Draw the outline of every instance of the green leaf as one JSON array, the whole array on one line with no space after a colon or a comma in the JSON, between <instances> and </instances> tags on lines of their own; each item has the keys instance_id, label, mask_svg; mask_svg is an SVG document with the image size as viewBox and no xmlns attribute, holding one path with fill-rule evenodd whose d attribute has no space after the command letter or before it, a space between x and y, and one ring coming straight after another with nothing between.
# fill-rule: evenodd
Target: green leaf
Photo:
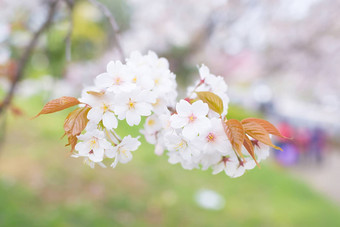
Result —
<instances>
[{"instance_id":1,"label":"green leaf","mask_svg":"<svg viewBox=\"0 0 340 227\"><path fill-rule=\"evenodd\" d=\"M199 99L203 101L205 103L207 103L210 109L216 112L220 115L222 114L223 110L223 102L221 98L215 94L211 92L205 91L201 91L203 92L196 92L197 95Z\"/></svg>"}]
</instances>

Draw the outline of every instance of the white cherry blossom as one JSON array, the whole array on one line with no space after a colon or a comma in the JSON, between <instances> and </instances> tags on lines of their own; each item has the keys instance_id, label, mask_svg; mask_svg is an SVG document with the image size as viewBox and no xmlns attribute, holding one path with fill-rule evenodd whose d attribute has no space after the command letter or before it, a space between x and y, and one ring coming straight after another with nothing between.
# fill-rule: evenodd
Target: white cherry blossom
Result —
<instances>
[{"instance_id":1,"label":"white cherry blossom","mask_svg":"<svg viewBox=\"0 0 340 227\"><path fill-rule=\"evenodd\" d=\"M121 163L126 163L132 160L132 155L131 151L134 151L138 149L138 148L141 144L138 140L138 138L134 138L129 135L125 137L124 137L122 141L111 149L106 152L106 156L110 158L115 158L114 162L111 165L111 167L115 168L119 161Z\"/></svg>"},{"instance_id":2,"label":"white cherry blossom","mask_svg":"<svg viewBox=\"0 0 340 227\"><path fill-rule=\"evenodd\" d=\"M126 119L126 122L131 126L139 124L141 120L141 116L147 116L151 115L152 107L152 103L155 102L155 98L154 94L148 91L141 91L140 89L136 89L130 92L118 94L116 97L114 110L120 120Z\"/></svg>"},{"instance_id":3,"label":"white cherry blossom","mask_svg":"<svg viewBox=\"0 0 340 227\"><path fill-rule=\"evenodd\" d=\"M83 142L78 142L76 146L75 145L75 150L78 151L78 155L81 156L88 157L91 161L95 162L99 162L103 161L104 156L104 152L107 150L112 149L112 145L105 139L105 136L103 132L98 130L91 130L93 131L89 131L84 134L78 136L78 139L82 141Z\"/></svg>"},{"instance_id":4,"label":"white cherry blossom","mask_svg":"<svg viewBox=\"0 0 340 227\"><path fill-rule=\"evenodd\" d=\"M199 154L199 150L188 140L174 133L172 134L167 135L165 143L167 148L170 152L176 152L180 155L179 156L185 160L190 160L193 155L197 155Z\"/></svg>"},{"instance_id":5,"label":"white cherry blossom","mask_svg":"<svg viewBox=\"0 0 340 227\"><path fill-rule=\"evenodd\" d=\"M136 87L136 85L130 81L132 81L132 76L129 72L125 64L124 66L120 61L113 62L115 61L112 61L108 63L107 68L107 72L101 74L96 77L95 81L95 85L99 88L105 88L109 91L112 91L116 93L122 92L120 91L126 92L130 91Z\"/></svg>"},{"instance_id":6,"label":"white cherry blossom","mask_svg":"<svg viewBox=\"0 0 340 227\"><path fill-rule=\"evenodd\" d=\"M217 118L212 118L211 121L210 128L202 133L197 137L196 142L202 148L205 153L212 153L218 151L220 154L225 155L229 154L234 151L232 151L231 145L225 133L221 123L221 120Z\"/></svg>"},{"instance_id":7,"label":"white cherry blossom","mask_svg":"<svg viewBox=\"0 0 340 227\"><path fill-rule=\"evenodd\" d=\"M97 124L102 120L104 127L105 127L110 130L114 128L117 128L118 124L118 121L115 114L114 113L114 100L115 96L114 93L110 92L105 93L101 95L95 95L89 94L85 92L80 100L82 102L87 104L92 107L88 113L87 118L91 121Z\"/></svg>"},{"instance_id":8,"label":"white cherry blossom","mask_svg":"<svg viewBox=\"0 0 340 227\"><path fill-rule=\"evenodd\" d=\"M171 122L171 127L176 129L184 127L183 128L182 134L189 139L192 139L200 133L204 132L208 128L210 127L210 122L206 115L208 114L209 108L207 104L202 102L201 100L197 101L192 104L184 100L180 100L176 107L177 114L172 115L170 120Z\"/></svg>"},{"instance_id":9,"label":"white cherry blossom","mask_svg":"<svg viewBox=\"0 0 340 227\"><path fill-rule=\"evenodd\" d=\"M223 171L229 176L233 178L239 177L243 175L244 174L246 170L253 169L256 165L255 161L251 159L246 159L246 161L243 161L239 159L234 155L229 155L231 156L224 156L218 164L216 164L212 167L213 169L213 174L216 174L222 171Z\"/></svg>"}]
</instances>

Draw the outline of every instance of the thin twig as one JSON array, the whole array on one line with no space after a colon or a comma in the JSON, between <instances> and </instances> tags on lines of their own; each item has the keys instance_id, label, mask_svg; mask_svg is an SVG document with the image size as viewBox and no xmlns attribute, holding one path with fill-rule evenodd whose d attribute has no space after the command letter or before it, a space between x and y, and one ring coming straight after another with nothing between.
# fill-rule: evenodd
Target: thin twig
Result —
<instances>
[{"instance_id":1,"label":"thin twig","mask_svg":"<svg viewBox=\"0 0 340 227\"><path fill-rule=\"evenodd\" d=\"M0 106L0 114L9 106L12 100L14 93L16 87L19 80L23 77L26 66L33 51L38 41L39 37L43 34L44 30L48 28L52 21L54 15L56 11L58 0L54 0L49 3L49 10L48 15L45 21L41 26L33 35L28 45L24 51L23 55L21 57L18 62L18 66L14 76L14 78L9 91Z\"/></svg>"},{"instance_id":2,"label":"thin twig","mask_svg":"<svg viewBox=\"0 0 340 227\"><path fill-rule=\"evenodd\" d=\"M109 9L103 4L99 2L96 0L87 0L90 2L102 11L103 13L108 19L111 25L114 32L114 36L116 44L117 49L120 55L120 57L122 61L125 59L125 55L119 39L119 27L116 21L116 20Z\"/></svg>"},{"instance_id":3,"label":"thin twig","mask_svg":"<svg viewBox=\"0 0 340 227\"><path fill-rule=\"evenodd\" d=\"M68 31L65 39L66 47L65 46L66 59L68 62L71 61L72 56L71 53L71 38L73 30L74 23L73 20L73 15L74 1L72 0L65 0L66 3L68 7L70 16L70 22Z\"/></svg>"}]
</instances>

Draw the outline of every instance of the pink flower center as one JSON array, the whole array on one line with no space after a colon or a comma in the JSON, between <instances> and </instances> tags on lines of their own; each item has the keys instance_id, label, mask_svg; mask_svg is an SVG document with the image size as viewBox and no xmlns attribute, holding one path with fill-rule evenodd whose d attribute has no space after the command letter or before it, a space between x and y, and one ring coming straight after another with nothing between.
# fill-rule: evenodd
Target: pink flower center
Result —
<instances>
[{"instance_id":1,"label":"pink flower center","mask_svg":"<svg viewBox=\"0 0 340 227\"><path fill-rule=\"evenodd\" d=\"M116 77L118 78L115 78L114 83L115 85L119 85L123 82L122 81L120 77Z\"/></svg>"},{"instance_id":2,"label":"pink flower center","mask_svg":"<svg viewBox=\"0 0 340 227\"><path fill-rule=\"evenodd\" d=\"M207 141L210 142L214 142L216 138L215 134L211 133L209 133L206 137Z\"/></svg>"},{"instance_id":3,"label":"pink flower center","mask_svg":"<svg viewBox=\"0 0 340 227\"><path fill-rule=\"evenodd\" d=\"M195 122L194 121L198 118L192 114L189 116L189 123Z\"/></svg>"}]
</instances>

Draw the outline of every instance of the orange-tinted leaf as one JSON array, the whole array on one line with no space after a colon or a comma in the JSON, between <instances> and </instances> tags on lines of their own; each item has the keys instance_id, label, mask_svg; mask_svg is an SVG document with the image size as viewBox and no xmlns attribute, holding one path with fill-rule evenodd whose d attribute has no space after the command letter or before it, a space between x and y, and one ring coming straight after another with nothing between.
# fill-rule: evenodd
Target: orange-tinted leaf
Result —
<instances>
[{"instance_id":1,"label":"orange-tinted leaf","mask_svg":"<svg viewBox=\"0 0 340 227\"><path fill-rule=\"evenodd\" d=\"M70 107L80 104L79 100L73 97L71 97L63 96L63 97L56 99L53 100L47 103L43 108L40 113L37 114L34 118L35 118L42 114L47 114L52 113L63 110Z\"/></svg>"},{"instance_id":2,"label":"orange-tinted leaf","mask_svg":"<svg viewBox=\"0 0 340 227\"><path fill-rule=\"evenodd\" d=\"M87 92L87 93L92 95L95 96L99 97L105 94L104 93L104 92L89 91L88 91Z\"/></svg>"},{"instance_id":3,"label":"orange-tinted leaf","mask_svg":"<svg viewBox=\"0 0 340 227\"><path fill-rule=\"evenodd\" d=\"M225 132L235 152L244 159L244 157L241 151L242 150L242 146L246 137L245 132L242 125L238 120L232 119L225 121L222 118L222 124Z\"/></svg>"},{"instance_id":4,"label":"orange-tinted leaf","mask_svg":"<svg viewBox=\"0 0 340 227\"><path fill-rule=\"evenodd\" d=\"M208 104L209 108L214 111L221 115L223 111L223 102L221 98L215 94L211 92L205 91L201 92L196 92L197 95L199 99L203 101L203 102Z\"/></svg>"},{"instance_id":5,"label":"orange-tinted leaf","mask_svg":"<svg viewBox=\"0 0 340 227\"><path fill-rule=\"evenodd\" d=\"M245 135L245 139L243 145L246 149L250 155L251 155L258 167L260 167L260 166L257 161L255 156L254 147L250 139L246 136Z\"/></svg>"},{"instance_id":6,"label":"orange-tinted leaf","mask_svg":"<svg viewBox=\"0 0 340 227\"><path fill-rule=\"evenodd\" d=\"M286 138L288 137L283 136L275 126L269 122L265 120L256 118L249 118L242 120L241 123L254 122L258 123L259 124L270 134L284 138L288 139Z\"/></svg>"},{"instance_id":7,"label":"orange-tinted leaf","mask_svg":"<svg viewBox=\"0 0 340 227\"><path fill-rule=\"evenodd\" d=\"M73 136L71 135L69 136L68 137L68 144L64 145L67 146L71 146L71 152L70 150L71 154L74 150L78 140L77 136Z\"/></svg>"},{"instance_id":8,"label":"orange-tinted leaf","mask_svg":"<svg viewBox=\"0 0 340 227\"><path fill-rule=\"evenodd\" d=\"M89 107L80 107L70 113L65 120L64 124L64 128L65 134L67 134L69 136L74 136L78 135L83 131L87 124L88 123L87 114L91 108Z\"/></svg>"},{"instance_id":9,"label":"orange-tinted leaf","mask_svg":"<svg viewBox=\"0 0 340 227\"><path fill-rule=\"evenodd\" d=\"M282 150L281 148L274 145L273 145L269 136L269 133L259 124L255 122L250 121L246 122L243 121L242 124L245 131L248 135L257 140L278 150Z\"/></svg>"}]
</instances>

